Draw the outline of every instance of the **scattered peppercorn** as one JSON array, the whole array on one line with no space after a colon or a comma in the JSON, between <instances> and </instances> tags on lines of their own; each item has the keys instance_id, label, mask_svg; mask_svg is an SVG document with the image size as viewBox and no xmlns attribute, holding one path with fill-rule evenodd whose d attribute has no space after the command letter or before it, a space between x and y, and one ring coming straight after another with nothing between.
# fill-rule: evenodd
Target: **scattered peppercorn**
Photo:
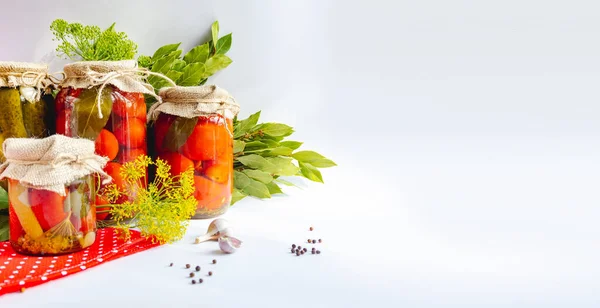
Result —
<instances>
[{"instance_id":1,"label":"scattered peppercorn","mask_svg":"<svg viewBox=\"0 0 600 308\"><path fill-rule=\"evenodd\" d=\"M317 241L314 239L312 241L313 244L316 244Z\"/></svg>"},{"instance_id":2,"label":"scattered peppercorn","mask_svg":"<svg viewBox=\"0 0 600 308\"><path fill-rule=\"evenodd\" d=\"M196 280L192 280L192 284L196 284Z\"/></svg>"},{"instance_id":3,"label":"scattered peppercorn","mask_svg":"<svg viewBox=\"0 0 600 308\"><path fill-rule=\"evenodd\" d=\"M190 264L186 264L185 267L188 269L191 267Z\"/></svg>"},{"instance_id":4,"label":"scattered peppercorn","mask_svg":"<svg viewBox=\"0 0 600 308\"><path fill-rule=\"evenodd\" d=\"M322 239L319 239L318 242L321 243L322 243Z\"/></svg>"},{"instance_id":5,"label":"scattered peppercorn","mask_svg":"<svg viewBox=\"0 0 600 308\"><path fill-rule=\"evenodd\" d=\"M313 227L310 227L309 230L312 231L314 230Z\"/></svg>"},{"instance_id":6,"label":"scattered peppercorn","mask_svg":"<svg viewBox=\"0 0 600 308\"><path fill-rule=\"evenodd\" d=\"M216 258L215 260L214 258L212 261L213 264L216 264L217 262Z\"/></svg>"},{"instance_id":7,"label":"scattered peppercorn","mask_svg":"<svg viewBox=\"0 0 600 308\"><path fill-rule=\"evenodd\" d=\"M299 256L301 252L300 250L296 250L296 255Z\"/></svg>"},{"instance_id":8,"label":"scattered peppercorn","mask_svg":"<svg viewBox=\"0 0 600 308\"><path fill-rule=\"evenodd\" d=\"M312 251L316 251L316 247L315 249L313 246Z\"/></svg>"},{"instance_id":9,"label":"scattered peppercorn","mask_svg":"<svg viewBox=\"0 0 600 308\"><path fill-rule=\"evenodd\" d=\"M314 249L313 251L312 249L311 254L315 254L316 253Z\"/></svg>"},{"instance_id":10,"label":"scattered peppercorn","mask_svg":"<svg viewBox=\"0 0 600 308\"><path fill-rule=\"evenodd\" d=\"M306 252L307 252L307 248L304 248L303 251Z\"/></svg>"},{"instance_id":11,"label":"scattered peppercorn","mask_svg":"<svg viewBox=\"0 0 600 308\"><path fill-rule=\"evenodd\" d=\"M318 254L322 253L318 250L315 252Z\"/></svg>"},{"instance_id":12,"label":"scattered peppercorn","mask_svg":"<svg viewBox=\"0 0 600 308\"><path fill-rule=\"evenodd\" d=\"M172 263L171 262L169 266L171 267L175 264Z\"/></svg>"},{"instance_id":13,"label":"scattered peppercorn","mask_svg":"<svg viewBox=\"0 0 600 308\"><path fill-rule=\"evenodd\" d=\"M297 247L298 250L302 250L302 247L300 246Z\"/></svg>"},{"instance_id":14,"label":"scattered peppercorn","mask_svg":"<svg viewBox=\"0 0 600 308\"><path fill-rule=\"evenodd\" d=\"M292 248L296 248L296 245L294 244L292 244Z\"/></svg>"},{"instance_id":15,"label":"scattered peppercorn","mask_svg":"<svg viewBox=\"0 0 600 308\"><path fill-rule=\"evenodd\" d=\"M295 253L296 251L296 249L292 248L291 251L291 253Z\"/></svg>"},{"instance_id":16,"label":"scattered peppercorn","mask_svg":"<svg viewBox=\"0 0 600 308\"><path fill-rule=\"evenodd\" d=\"M201 270L201 267L200 266L196 266L195 269L197 272Z\"/></svg>"},{"instance_id":17,"label":"scattered peppercorn","mask_svg":"<svg viewBox=\"0 0 600 308\"><path fill-rule=\"evenodd\" d=\"M192 271L189 275L189 276L193 278L195 275Z\"/></svg>"},{"instance_id":18,"label":"scattered peppercorn","mask_svg":"<svg viewBox=\"0 0 600 308\"><path fill-rule=\"evenodd\" d=\"M212 276L213 272L212 274L212 271L209 271L208 274L210 276Z\"/></svg>"},{"instance_id":19,"label":"scattered peppercorn","mask_svg":"<svg viewBox=\"0 0 600 308\"><path fill-rule=\"evenodd\" d=\"M309 245L312 241L311 239L308 239L308 240Z\"/></svg>"},{"instance_id":20,"label":"scattered peppercorn","mask_svg":"<svg viewBox=\"0 0 600 308\"><path fill-rule=\"evenodd\" d=\"M198 282L199 283L203 283L203 279L199 279Z\"/></svg>"},{"instance_id":21,"label":"scattered peppercorn","mask_svg":"<svg viewBox=\"0 0 600 308\"><path fill-rule=\"evenodd\" d=\"M301 253L302 255L305 254L305 250L302 250Z\"/></svg>"}]
</instances>

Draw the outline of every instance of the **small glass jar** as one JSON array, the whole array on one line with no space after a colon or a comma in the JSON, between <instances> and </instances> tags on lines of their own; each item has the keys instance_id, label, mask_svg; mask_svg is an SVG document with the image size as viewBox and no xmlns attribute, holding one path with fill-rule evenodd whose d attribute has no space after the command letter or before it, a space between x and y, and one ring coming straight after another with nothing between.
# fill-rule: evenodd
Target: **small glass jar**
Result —
<instances>
[{"instance_id":1,"label":"small glass jar","mask_svg":"<svg viewBox=\"0 0 600 308\"><path fill-rule=\"evenodd\" d=\"M139 156L147 154L146 135L146 105L143 93L125 91L112 84L79 87L70 86L62 88L56 97L55 110L57 114L56 133L72 137L80 137L95 141L96 153L101 156L108 157L109 161L104 170L113 178L118 186L122 184L120 173L123 164L133 161ZM121 69L128 68L135 69L135 62L127 61L108 62L92 62L89 67L93 70L106 74L114 73ZM86 66L86 62L79 62L65 66L66 78L75 78L77 72ZM107 208L100 205L108 204L108 201L99 197L96 201L99 213L97 217L99 220L110 219ZM132 201L133 197L125 196L115 203L119 204L127 201ZM146 178L142 185L148 184ZM119 187L122 191L125 187Z\"/></svg>"},{"instance_id":2,"label":"small glass jar","mask_svg":"<svg viewBox=\"0 0 600 308\"><path fill-rule=\"evenodd\" d=\"M9 179L9 219L10 231L9 236L12 247L19 253L34 255L52 255L68 253L80 250L92 245L95 240L96 225L95 208L93 204L95 193L94 177L90 175L81 178L65 186L65 197L53 191L25 187L17 180Z\"/></svg>"},{"instance_id":3,"label":"small glass jar","mask_svg":"<svg viewBox=\"0 0 600 308\"><path fill-rule=\"evenodd\" d=\"M211 218L224 214L230 205L233 188L233 118L239 110L239 106L234 102L227 92L215 86L166 88L160 91L163 102L154 107L150 115L154 117L155 152L158 158L167 162L171 167L171 175L178 175L189 169L194 168L195 191L194 195L198 202L196 214L192 217L196 219Z\"/></svg>"}]
</instances>

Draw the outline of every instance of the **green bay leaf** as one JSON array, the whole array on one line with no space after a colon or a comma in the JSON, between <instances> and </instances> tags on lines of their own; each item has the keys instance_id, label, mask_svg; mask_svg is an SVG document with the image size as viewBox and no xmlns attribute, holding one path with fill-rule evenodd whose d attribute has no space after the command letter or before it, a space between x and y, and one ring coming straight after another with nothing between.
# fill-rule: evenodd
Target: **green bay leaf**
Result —
<instances>
[{"instance_id":1,"label":"green bay leaf","mask_svg":"<svg viewBox=\"0 0 600 308\"><path fill-rule=\"evenodd\" d=\"M291 150L295 150L297 149L303 144L302 142L294 141L283 141L279 143L281 144L279 145L286 147L293 149Z\"/></svg>"},{"instance_id":2,"label":"green bay leaf","mask_svg":"<svg viewBox=\"0 0 600 308\"><path fill-rule=\"evenodd\" d=\"M231 205L232 205L246 197L247 195L238 189L236 188L235 187L232 194Z\"/></svg>"},{"instance_id":3,"label":"green bay leaf","mask_svg":"<svg viewBox=\"0 0 600 308\"><path fill-rule=\"evenodd\" d=\"M246 169L242 171L242 172L251 178L259 181L263 183L267 184L273 181L273 178L270 173L263 171L259 170L247 169Z\"/></svg>"},{"instance_id":4,"label":"green bay leaf","mask_svg":"<svg viewBox=\"0 0 600 308\"><path fill-rule=\"evenodd\" d=\"M268 160L259 155L252 154L244 156L237 157L237 161L241 162L242 164L246 166L254 169L258 169L267 172L273 172L279 168L274 164Z\"/></svg>"},{"instance_id":5,"label":"green bay leaf","mask_svg":"<svg viewBox=\"0 0 600 308\"><path fill-rule=\"evenodd\" d=\"M252 128L256 125L260 117L260 115L261 111L258 111L247 118L243 120L237 121L236 120L236 124L234 127L234 138L238 138L244 135L245 134Z\"/></svg>"},{"instance_id":6,"label":"green bay leaf","mask_svg":"<svg viewBox=\"0 0 600 308\"><path fill-rule=\"evenodd\" d=\"M194 63L205 63L206 61L209 57L210 51L210 47L208 43L207 43L200 45L196 46L193 48L187 53L186 54L183 59L185 62L189 64Z\"/></svg>"},{"instance_id":7,"label":"green bay leaf","mask_svg":"<svg viewBox=\"0 0 600 308\"><path fill-rule=\"evenodd\" d=\"M216 21L212 24L211 29L211 35L213 44L217 45L216 44L218 41L219 25L218 21Z\"/></svg>"},{"instance_id":8,"label":"green bay leaf","mask_svg":"<svg viewBox=\"0 0 600 308\"><path fill-rule=\"evenodd\" d=\"M171 44L165 45L156 50L152 58L155 61L162 57L167 55L177 50L181 43L174 43L176 44Z\"/></svg>"},{"instance_id":9,"label":"green bay leaf","mask_svg":"<svg viewBox=\"0 0 600 308\"><path fill-rule=\"evenodd\" d=\"M276 194L282 194L283 192L279 186L275 182L271 182L266 184L267 188L268 188L271 195Z\"/></svg>"},{"instance_id":10,"label":"green bay leaf","mask_svg":"<svg viewBox=\"0 0 600 308\"><path fill-rule=\"evenodd\" d=\"M177 117L173 122L169 128L165 137L163 141L163 147L172 152L177 152L180 147L184 144L192 133L197 123L198 119L197 117L191 118Z\"/></svg>"},{"instance_id":11,"label":"green bay leaf","mask_svg":"<svg viewBox=\"0 0 600 308\"><path fill-rule=\"evenodd\" d=\"M178 81L178 85L183 86L197 86L202 79L205 73L205 65L202 63L193 63L186 66L183 70L183 74Z\"/></svg>"},{"instance_id":12,"label":"green bay leaf","mask_svg":"<svg viewBox=\"0 0 600 308\"><path fill-rule=\"evenodd\" d=\"M312 181L323 183L323 181L321 173L317 168L308 163L299 162L300 170L302 175L306 178Z\"/></svg>"},{"instance_id":13,"label":"green bay leaf","mask_svg":"<svg viewBox=\"0 0 600 308\"><path fill-rule=\"evenodd\" d=\"M260 169L266 171L279 176L293 176L297 174L300 169L293 163L291 158L283 157L267 157L266 160L275 166L274 170L270 170Z\"/></svg>"},{"instance_id":14,"label":"green bay leaf","mask_svg":"<svg viewBox=\"0 0 600 308\"><path fill-rule=\"evenodd\" d=\"M292 127L289 126L285 124L277 123L264 123L260 125L259 125L252 130L255 131L259 130L263 132L264 134L275 137L283 137L291 135L294 132Z\"/></svg>"},{"instance_id":15,"label":"green bay leaf","mask_svg":"<svg viewBox=\"0 0 600 308\"><path fill-rule=\"evenodd\" d=\"M306 163L310 163L313 167L323 168L337 166L332 160L330 160L318 153L313 151L300 151L291 155L300 162Z\"/></svg>"},{"instance_id":16,"label":"green bay leaf","mask_svg":"<svg viewBox=\"0 0 600 308\"><path fill-rule=\"evenodd\" d=\"M219 54L225 54L230 49L232 42L232 35L231 33L222 37L217 41L216 48L216 53Z\"/></svg>"},{"instance_id":17,"label":"green bay leaf","mask_svg":"<svg viewBox=\"0 0 600 308\"><path fill-rule=\"evenodd\" d=\"M207 78L211 76L218 71L223 69L230 65L232 61L228 56L220 54L216 54L205 62L205 69L204 78Z\"/></svg>"},{"instance_id":18,"label":"green bay leaf","mask_svg":"<svg viewBox=\"0 0 600 308\"><path fill-rule=\"evenodd\" d=\"M233 143L233 152L235 153L239 153L243 151L244 151L246 144L244 141L238 140L234 140Z\"/></svg>"}]
</instances>

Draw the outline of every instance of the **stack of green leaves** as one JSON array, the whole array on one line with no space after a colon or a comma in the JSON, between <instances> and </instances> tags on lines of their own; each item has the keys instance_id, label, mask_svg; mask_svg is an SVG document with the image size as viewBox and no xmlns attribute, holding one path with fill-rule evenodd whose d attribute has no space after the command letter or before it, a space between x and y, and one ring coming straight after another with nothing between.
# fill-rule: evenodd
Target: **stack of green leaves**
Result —
<instances>
[{"instance_id":1,"label":"stack of green leaves","mask_svg":"<svg viewBox=\"0 0 600 308\"><path fill-rule=\"evenodd\" d=\"M258 123L260 111L243 120L234 119L234 190L232 200L232 204L248 196L260 198L269 198L274 194L283 193L280 185L293 186L290 182L282 178L288 176L301 176L313 181L323 183L323 178L319 168L324 168L336 166L333 161L314 151L297 151L303 143L284 139L294 133L293 128L285 124L277 123Z\"/></svg>"},{"instance_id":2,"label":"stack of green leaves","mask_svg":"<svg viewBox=\"0 0 600 308\"><path fill-rule=\"evenodd\" d=\"M164 74L175 82L178 86L196 86L204 84L210 76L232 64L232 61L229 57L224 54L230 49L232 42L232 33L228 34L218 39L219 29L219 24L216 20L212 25L211 30L212 39L208 42L194 47L181 58L182 51L179 47L181 43L170 44L160 47L151 57L142 55L138 59L139 66L147 68L153 72ZM149 76L148 81L157 91L161 88L170 86L170 83L162 78L154 76ZM149 102L151 105L154 101Z\"/></svg>"}]
</instances>

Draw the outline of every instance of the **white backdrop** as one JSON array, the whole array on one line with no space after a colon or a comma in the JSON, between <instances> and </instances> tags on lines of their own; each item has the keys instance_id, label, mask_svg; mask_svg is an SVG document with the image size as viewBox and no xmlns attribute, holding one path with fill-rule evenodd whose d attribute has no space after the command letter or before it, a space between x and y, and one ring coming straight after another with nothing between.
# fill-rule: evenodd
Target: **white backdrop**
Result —
<instances>
[{"instance_id":1,"label":"white backdrop","mask_svg":"<svg viewBox=\"0 0 600 308\"><path fill-rule=\"evenodd\" d=\"M54 47L48 26L55 17L108 27L115 20L118 30L126 31L146 55L166 43L181 42L186 49L206 40L211 22L218 18L223 33L233 32L233 45L229 55L235 62L211 81L230 91L242 105L242 117L262 108L263 120L287 123L296 127L295 139L335 160L340 166L324 171L326 185L306 184L304 189L287 189L288 195L267 201L245 200L234 206L225 217L235 223L246 246L236 254L220 257L218 273L201 287L190 287L181 273L164 267L167 263L209 262L216 246L195 246L188 243L206 228L208 221L195 221L184 241L119 260L74 276L16 294L0 297L0 307L33 307L47 301L49 307L81 307L80 301L87 301L86 307L126 306L288 307L365 307L597 307L600 303L599 227L600 141L599 105L600 55L598 5L595 1L377 1L63 1L2 1L0 60L41 61ZM313 224L325 242L321 257L296 259L287 252L288 245L312 235L304 230Z\"/></svg>"}]
</instances>

